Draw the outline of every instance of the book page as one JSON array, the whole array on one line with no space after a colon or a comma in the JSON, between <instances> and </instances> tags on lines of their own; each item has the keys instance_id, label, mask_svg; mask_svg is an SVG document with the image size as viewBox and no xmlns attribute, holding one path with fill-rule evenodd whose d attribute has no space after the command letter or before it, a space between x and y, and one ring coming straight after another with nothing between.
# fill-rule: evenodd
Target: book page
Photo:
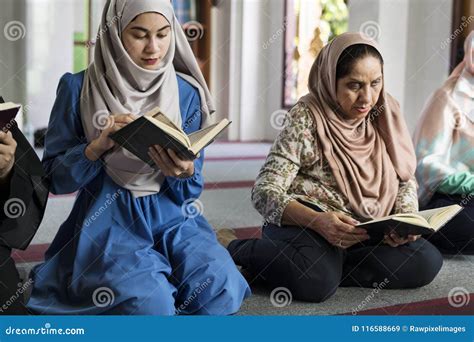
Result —
<instances>
[{"instance_id":1,"label":"book page","mask_svg":"<svg viewBox=\"0 0 474 342\"><path fill-rule=\"evenodd\" d=\"M193 133L188 136L192 144L191 150L196 154L218 135L218 134L230 124L230 120L224 119L218 123L201 130Z\"/></svg>"},{"instance_id":2,"label":"book page","mask_svg":"<svg viewBox=\"0 0 474 342\"><path fill-rule=\"evenodd\" d=\"M215 124L208 127L198 131L191 133L189 136L190 141L193 146L196 143L209 133L216 125L217 124Z\"/></svg>"},{"instance_id":3,"label":"book page","mask_svg":"<svg viewBox=\"0 0 474 342\"><path fill-rule=\"evenodd\" d=\"M184 134L186 133L165 115L161 112L158 113L154 114L152 117L159 121L164 123L176 130Z\"/></svg>"},{"instance_id":4,"label":"book page","mask_svg":"<svg viewBox=\"0 0 474 342\"><path fill-rule=\"evenodd\" d=\"M148 116L144 116L144 118L145 118L157 126L165 132L171 136L175 138L185 146L189 148L191 144L187 135L181 130L177 130L172 126L169 125L165 122L154 117Z\"/></svg>"},{"instance_id":5,"label":"book page","mask_svg":"<svg viewBox=\"0 0 474 342\"><path fill-rule=\"evenodd\" d=\"M431 228L430 224L429 223L425 218L420 215L416 213L404 213L402 214L397 214L391 215L376 219L361 223L357 226L361 226L373 223L378 222L386 221L392 219L397 221L404 222L415 225L424 227Z\"/></svg>"},{"instance_id":6,"label":"book page","mask_svg":"<svg viewBox=\"0 0 474 342\"><path fill-rule=\"evenodd\" d=\"M450 205L452 206L448 206L431 210L429 211L432 211L431 215L428 220L432 226L436 229L440 228L458 213L462 210L462 207L458 205Z\"/></svg>"},{"instance_id":7,"label":"book page","mask_svg":"<svg viewBox=\"0 0 474 342\"><path fill-rule=\"evenodd\" d=\"M5 102L7 103L0 103L0 111L7 110L15 108L20 108L21 106L21 105L10 102Z\"/></svg>"},{"instance_id":8,"label":"book page","mask_svg":"<svg viewBox=\"0 0 474 342\"><path fill-rule=\"evenodd\" d=\"M414 225L428 228L432 228L429 222L423 217L414 213L410 214L394 214L392 218L397 221L408 223Z\"/></svg>"}]
</instances>

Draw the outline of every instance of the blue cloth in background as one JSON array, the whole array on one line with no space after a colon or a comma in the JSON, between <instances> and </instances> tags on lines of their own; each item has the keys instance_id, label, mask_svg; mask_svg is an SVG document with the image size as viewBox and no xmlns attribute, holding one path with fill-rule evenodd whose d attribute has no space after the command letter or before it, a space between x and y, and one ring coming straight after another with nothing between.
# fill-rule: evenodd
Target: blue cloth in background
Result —
<instances>
[{"instance_id":1,"label":"blue cloth in background","mask_svg":"<svg viewBox=\"0 0 474 342\"><path fill-rule=\"evenodd\" d=\"M153 315L196 314L229 315L238 311L244 298L250 295L248 284L239 272L226 249L217 242L213 229L199 212L200 201L191 202L200 196L203 188L202 168L204 153L195 162L195 175L184 179L167 177L158 194L136 198L127 190L114 183L104 170L102 160L91 161L85 157L84 151L87 144L81 122L79 103L84 73L64 75L59 84L57 98L53 108L46 138L43 164L51 179L51 193L64 194L78 191L74 206L68 218L61 226L45 257L45 262L35 267L32 272L34 287L27 307L34 313L51 315L62 314L130 314ZM184 129L188 134L200 128L200 99L197 90L178 76L180 103Z\"/></svg>"},{"instance_id":2,"label":"blue cloth in background","mask_svg":"<svg viewBox=\"0 0 474 342\"><path fill-rule=\"evenodd\" d=\"M192 21L196 20L195 5L195 1L193 0L173 0L173 6L175 13L176 17L177 17L180 24L184 24L190 21Z\"/></svg>"}]
</instances>

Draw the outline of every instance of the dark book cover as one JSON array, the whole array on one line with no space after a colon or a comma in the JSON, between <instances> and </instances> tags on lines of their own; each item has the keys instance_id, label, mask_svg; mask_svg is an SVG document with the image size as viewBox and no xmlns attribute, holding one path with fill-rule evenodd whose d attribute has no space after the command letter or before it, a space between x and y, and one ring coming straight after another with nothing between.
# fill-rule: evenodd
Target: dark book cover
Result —
<instances>
[{"instance_id":1,"label":"dark book cover","mask_svg":"<svg viewBox=\"0 0 474 342\"><path fill-rule=\"evenodd\" d=\"M20 107L14 107L16 108L12 108L4 110L0 110L0 129L2 130L7 129L8 131L11 127L11 126L15 125L15 118L18 113L20 109ZM0 97L0 103L4 103L4 99Z\"/></svg>"},{"instance_id":2,"label":"dark book cover","mask_svg":"<svg viewBox=\"0 0 474 342\"><path fill-rule=\"evenodd\" d=\"M365 229L371 238L376 237L382 237L387 234L394 233L401 237L406 237L409 235L427 235L431 234L436 231L432 229L407 223L392 219L381 221L359 226L356 227L360 228Z\"/></svg>"},{"instance_id":3,"label":"dark book cover","mask_svg":"<svg viewBox=\"0 0 474 342\"><path fill-rule=\"evenodd\" d=\"M111 135L110 136L115 142L135 155L145 162L152 166L155 165L148 154L149 148L154 145L159 145L166 149L171 149L177 153L182 158L192 160L196 158L196 155L180 142L158 127L144 117L140 117Z\"/></svg>"}]
</instances>

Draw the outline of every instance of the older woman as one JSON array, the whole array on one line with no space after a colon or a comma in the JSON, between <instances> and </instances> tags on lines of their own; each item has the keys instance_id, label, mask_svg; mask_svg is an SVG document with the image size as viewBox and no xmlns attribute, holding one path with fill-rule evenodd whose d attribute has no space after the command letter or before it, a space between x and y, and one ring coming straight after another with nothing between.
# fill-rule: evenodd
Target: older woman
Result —
<instances>
[{"instance_id":1,"label":"older woman","mask_svg":"<svg viewBox=\"0 0 474 342\"><path fill-rule=\"evenodd\" d=\"M418 158L417 177L419 185L419 194L421 206L426 209L455 204L463 205L464 210L452 220L430 237L430 241L444 253L449 254L474 254L474 101L474 64L473 60L474 44L474 32L473 30L464 42L465 56L463 61L457 66L443 86L434 93L425 106L415 133L416 154Z\"/></svg>"},{"instance_id":2,"label":"older woman","mask_svg":"<svg viewBox=\"0 0 474 342\"><path fill-rule=\"evenodd\" d=\"M397 102L384 91L383 61L376 44L357 33L346 33L336 38L321 51L312 68L309 79L310 94L302 98L290 111L284 128L278 136L256 181L252 194L253 204L266 220L262 239L233 240L227 246L235 262L255 277L260 276L272 287L282 286L288 288L297 299L320 303L330 297L340 285L349 286L371 287L384 282L384 288L413 288L429 284L441 269L442 257L435 247L418 236L401 237L391 234L382 239L370 239L366 231L356 226L360 221L393 213L412 212L418 209L414 175L416 162L411 140ZM322 212L311 209L300 201L316 205ZM230 241L223 235L220 240L226 244Z\"/></svg>"},{"instance_id":3,"label":"older woman","mask_svg":"<svg viewBox=\"0 0 474 342\"><path fill-rule=\"evenodd\" d=\"M105 6L94 61L85 72L73 75L67 74L61 79L47 134L43 164L51 177L53 193L61 194L79 191L72 212L60 228L46 255L46 261L33 270L34 287L28 307L38 314L125 314L148 315L201 314L225 315L235 313L251 291L228 253L217 241L214 232L204 217L187 209L187 205L199 197L203 188L202 168L203 156L194 161L181 159L170 150L156 145L149 150L154 168L116 147L108 135L134 119L139 115L158 105L173 123L182 127L189 133L205 125L212 111L212 101L203 77L182 29L176 20L170 0L109 0Z\"/></svg>"}]
</instances>

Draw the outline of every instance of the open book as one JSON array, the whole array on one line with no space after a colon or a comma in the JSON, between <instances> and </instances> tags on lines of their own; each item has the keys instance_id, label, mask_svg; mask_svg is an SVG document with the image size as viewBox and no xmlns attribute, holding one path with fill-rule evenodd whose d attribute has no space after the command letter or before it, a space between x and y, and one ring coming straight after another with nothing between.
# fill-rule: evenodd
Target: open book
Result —
<instances>
[{"instance_id":1,"label":"open book","mask_svg":"<svg viewBox=\"0 0 474 342\"><path fill-rule=\"evenodd\" d=\"M158 107L145 114L109 136L110 138L127 150L148 164L153 165L152 161L148 154L149 148L153 145L159 145L166 149L171 149L177 153L180 157L192 160L198 157L200 151L214 140L231 122L227 119L223 119L218 123L205 128L188 135L164 115Z\"/></svg>"},{"instance_id":2,"label":"open book","mask_svg":"<svg viewBox=\"0 0 474 342\"><path fill-rule=\"evenodd\" d=\"M10 126L14 125L14 120L19 111L21 107L21 105L12 103L12 102L3 103L3 98L0 98L0 129L3 130L8 130Z\"/></svg>"},{"instance_id":3,"label":"open book","mask_svg":"<svg viewBox=\"0 0 474 342\"><path fill-rule=\"evenodd\" d=\"M391 232L395 232L401 237L405 237L409 235L424 235L434 233L440 229L464 208L456 204L455 204L448 206L426 210L414 213L403 213L391 215L359 224L358 227L362 228L367 230L369 235L374 234L385 234Z\"/></svg>"},{"instance_id":4,"label":"open book","mask_svg":"<svg viewBox=\"0 0 474 342\"><path fill-rule=\"evenodd\" d=\"M371 237L376 236L382 236L385 234L393 232L398 234L401 238L410 235L424 235L433 233L437 231L441 228L461 211L464 208L455 204L448 206L426 210L414 213L409 213L395 214L361 223L356 226L366 230ZM323 212L323 210L315 204L299 199L298 201L316 211Z\"/></svg>"}]
</instances>

